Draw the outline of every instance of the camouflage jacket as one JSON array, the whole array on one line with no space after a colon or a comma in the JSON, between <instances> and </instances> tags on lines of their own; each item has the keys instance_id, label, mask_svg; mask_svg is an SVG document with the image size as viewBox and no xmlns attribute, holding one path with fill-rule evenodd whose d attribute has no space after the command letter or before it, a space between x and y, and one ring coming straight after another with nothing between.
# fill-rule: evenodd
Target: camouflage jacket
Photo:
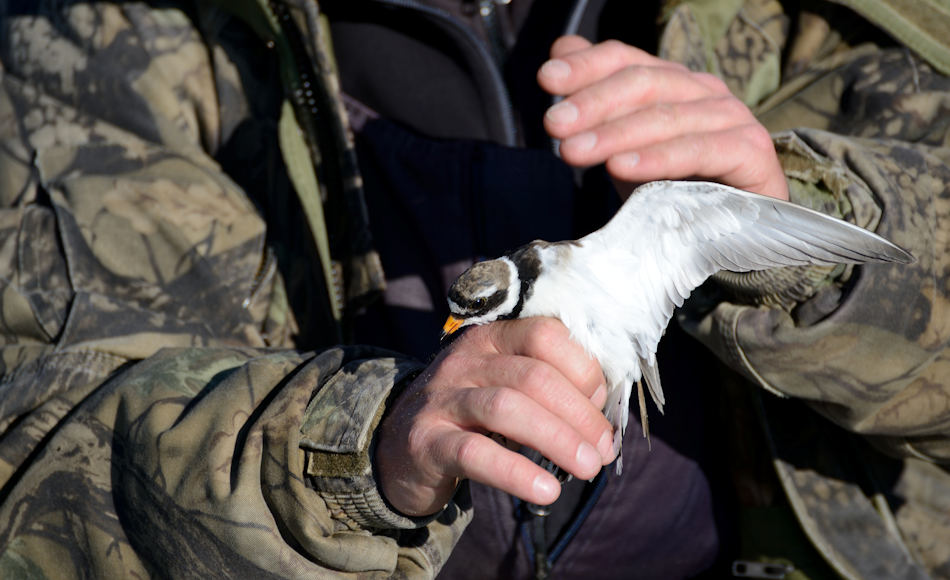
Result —
<instances>
[{"instance_id":1,"label":"camouflage jacket","mask_svg":"<svg viewBox=\"0 0 950 580\"><path fill-rule=\"evenodd\" d=\"M736 3L735 19L709 19L704 2L684 2L670 12L660 54L721 76L771 131L790 185L792 200L845 218L876 231L909 249L919 261L910 267L866 266L855 272L806 269L718 277L719 287L701 294L679 318L686 329L710 347L722 361L771 394L803 401L829 421L821 420L798 404L765 395L754 404L762 409L777 477L804 532L837 574L851 578L899 578L950 577L950 473L950 368L948 294L948 217L950 213L950 83L946 48L936 48L950 29L950 3L922 2L898 10L898 2L840 2L849 7L807 5L792 23L780 14L774 1ZM921 31L910 49L892 39L906 39L908 27Z\"/></svg>"},{"instance_id":2,"label":"camouflage jacket","mask_svg":"<svg viewBox=\"0 0 950 580\"><path fill-rule=\"evenodd\" d=\"M320 129L300 131L317 89L332 91L331 74L319 78L301 66L279 68L285 51L303 59L323 49L268 31L255 31L213 6L43 2L3 4L0 174L2 282L2 376L0 400L0 578L129 577L262 578L273 577L432 577L471 514L452 503L436 519L413 520L391 511L377 492L369 459L373 431L393 387L420 365L371 347L300 349L339 341L322 282L342 269L333 243L359 256L359 243L340 243L340 227L308 233L313 210L294 191L317 196L316 210L331 215L338 191L318 192L316 176L328 185L329 146L317 164L300 136L312 139ZM287 11L263 22L316 27L305 11ZM298 331L289 303L312 322L310 335ZM337 150L347 149L339 126ZM261 173L248 175L249 159ZM321 257L333 257L324 271Z\"/></svg>"},{"instance_id":3,"label":"camouflage jacket","mask_svg":"<svg viewBox=\"0 0 950 580\"><path fill-rule=\"evenodd\" d=\"M371 249L361 227L357 177L349 163L345 126L332 109L334 79L314 1L193 3L17 3L0 3L0 167L2 380L0 388L0 577L430 577L436 572L472 515L463 493L432 520L411 520L389 510L377 492L369 459L373 432L393 388L419 368L418 363L369 347L337 347L340 311L379 287ZM844 2L910 44L923 28L933 42L902 49L880 34L838 26L839 11L802 13L795 34L777 1L708 2L669 2L660 54L722 75L774 131L795 198L875 228L912 251L920 261L909 269L867 268L857 272L804 272L776 306L723 298L683 322L726 360L771 391L807 400L835 422L905 457L884 498L813 459L777 455L776 466L807 530L839 572L853 576L935 573L948 562L947 453L946 262L948 87L939 18L904 19L898 2ZM726 280L744 296L762 294L754 280ZM772 430L777 449L789 431ZM941 3L917 2L940 15Z\"/></svg>"}]
</instances>

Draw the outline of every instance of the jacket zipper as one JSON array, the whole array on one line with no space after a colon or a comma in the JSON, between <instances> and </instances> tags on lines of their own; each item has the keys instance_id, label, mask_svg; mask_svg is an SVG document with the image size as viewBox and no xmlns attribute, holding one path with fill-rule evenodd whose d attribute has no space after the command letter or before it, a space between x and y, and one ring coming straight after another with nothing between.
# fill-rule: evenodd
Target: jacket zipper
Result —
<instances>
[{"instance_id":1,"label":"jacket zipper","mask_svg":"<svg viewBox=\"0 0 950 580\"><path fill-rule=\"evenodd\" d=\"M576 0L573 7L567 24L562 35L569 35L576 34L579 29L581 20L587 7L587 0ZM560 158L559 145L560 147L560 140L553 137L549 137L551 148L554 154ZM552 96L550 100L552 106L564 99L560 96Z\"/></svg>"},{"instance_id":2,"label":"jacket zipper","mask_svg":"<svg viewBox=\"0 0 950 580\"><path fill-rule=\"evenodd\" d=\"M449 13L441 9L428 6L413 0L370 0L377 3L417 11L447 25L478 57L488 75L490 86L488 87L497 104L504 137L504 146L517 146L517 130L514 120L513 105L502 75L500 66L478 37Z\"/></svg>"},{"instance_id":3,"label":"jacket zipper","mask_svg":"<svg viewBox=\"0 0 950 580\"><path fill-rule=\"evenodd\" d=\"M504 0L478 0L478 10L488 38L489 46L495 60L496 64L499 68L503 68L507 53L507 48L501 27L498 11L496 7L498 3L506 1Z\"/></svg>"}]
</instances>

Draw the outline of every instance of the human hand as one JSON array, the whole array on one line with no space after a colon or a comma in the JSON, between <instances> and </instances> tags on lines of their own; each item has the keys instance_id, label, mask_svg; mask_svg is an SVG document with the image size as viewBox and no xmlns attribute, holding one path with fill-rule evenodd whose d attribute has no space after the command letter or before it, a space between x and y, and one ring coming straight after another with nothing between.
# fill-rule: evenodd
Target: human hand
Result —
<instances>
[{"instance_id":1,"label":"human hand","mask_svg":"<svg viewBox=\"0 0 950 580\"><path fill-rule=\"evenodd\" d=\"M634 47L613 40L594 45L581 37L565 36L553 43L550 53L552 58L538 70L538 83L549 93L566 97L545 113L544 126L551 136L560 140L561 157L570 165L583 166L605 163L620 192L630 192L633 183L662 179L706 178L742 189L781 199L788 199L787 183L769 134L742 102L730 92L723 81L711 74L692 72L682 65L660 59Z\"/></svg>"},{"instance_id":2,"label":"human hand","mask_svg":"<svg viewBox=\"0 0 950 580\"><path fill-rule=\"evenodd\" d=\"M469 478L497 488L535 504L548 505L558 497L561 488L556 478L522 455L492 440L490 432L537 450L577 478L590 479L614 459L612 428L600 411L607 398L602 368L575 342L562 322L552 318L528 318L472 327L442 351L432 364L401 393L380 425L375 458L382 493L397 511L414 516L435 513L449 501L460 478Z\"/></svg>"}]
</instances>

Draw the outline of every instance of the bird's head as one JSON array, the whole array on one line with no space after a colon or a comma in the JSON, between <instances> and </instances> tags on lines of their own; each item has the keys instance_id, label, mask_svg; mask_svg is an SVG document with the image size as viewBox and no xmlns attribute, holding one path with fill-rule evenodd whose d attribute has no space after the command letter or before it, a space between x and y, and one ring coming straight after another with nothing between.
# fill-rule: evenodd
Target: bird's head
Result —
<instances>
[{"instance_id":1,"label":"bird's head","mask_svg":"<svg viewBox=\"0 0 950 580\"><path fill-rule=\"evenodd\" d=\"M476 263L457 278L450 288L448 294L448 302L450 314L443 328L443 340L465 326L483 324L497 320L512 317L519 302L521 287L517 266L508 258L502 258Z\"/></svg>"}]
</instances>

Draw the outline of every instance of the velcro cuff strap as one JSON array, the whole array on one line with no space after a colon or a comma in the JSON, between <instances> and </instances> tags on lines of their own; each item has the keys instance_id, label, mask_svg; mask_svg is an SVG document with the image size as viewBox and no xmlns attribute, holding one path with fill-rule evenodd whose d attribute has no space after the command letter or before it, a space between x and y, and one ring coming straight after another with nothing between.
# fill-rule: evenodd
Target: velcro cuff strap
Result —
<instances>
[{"instance_id":1,"label":"velcro cuff strap","mask_svg":"<svg viewBox=\"0 0 950 580\"><path fill-rule=\"evenodd\" d=\"M374 434L385 410L387 401L396 386L413 377L420 366L409 360L393 358L378 358L351 362L334 375L316 394L308 406L301 430L301 445L307 453L306 472L314 488L326 502L334 518L353 528L406 529L424 526L435 517L411 518L394 511L385 501L379 492L373 468Z\"/></svg>"}]
</instances>

